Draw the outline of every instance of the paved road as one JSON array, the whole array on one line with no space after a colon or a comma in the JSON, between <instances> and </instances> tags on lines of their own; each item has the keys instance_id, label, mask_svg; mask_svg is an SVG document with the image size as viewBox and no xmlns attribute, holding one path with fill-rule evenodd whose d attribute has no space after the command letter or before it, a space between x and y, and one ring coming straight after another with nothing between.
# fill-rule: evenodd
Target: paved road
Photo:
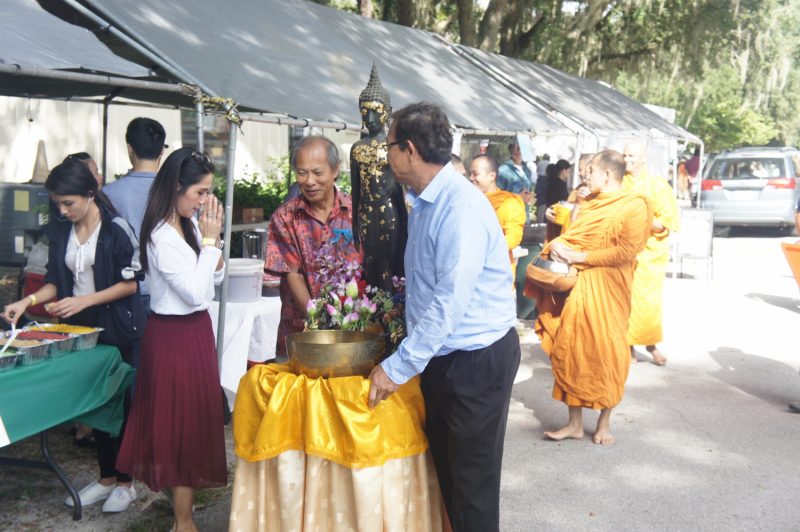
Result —
<instances>
[{"instance_id":1,"label":"paved road","mask_svg":"<svg viewBox=\"0 0 800 532\"><path fill-rule=\"evenodd\" d=\"M800 349L796 346L800 330L800 293L778 244L794 238L780 238L763 231L747 231L714 241L714 277L708 284L702 278L702 264L685 264L686 270L700 278L667 279L665 294L665 340L662 347L670 362L663 368L642 362L632 367L623 401L612 416L612 429L618 444L607 448L593 445L589 440L597 415L585 415L586 438L582 441L552 442L542 440L542 431L557 428L566 421L566 407L550 398L552 382L548 361L533 334L524 337L523 358L513 394L506 443L502 497L502 531L564 530L760 530L781 531L800 530L800 414L789 413L786 403L800 399Z\"/></svg>"}]
</instances>

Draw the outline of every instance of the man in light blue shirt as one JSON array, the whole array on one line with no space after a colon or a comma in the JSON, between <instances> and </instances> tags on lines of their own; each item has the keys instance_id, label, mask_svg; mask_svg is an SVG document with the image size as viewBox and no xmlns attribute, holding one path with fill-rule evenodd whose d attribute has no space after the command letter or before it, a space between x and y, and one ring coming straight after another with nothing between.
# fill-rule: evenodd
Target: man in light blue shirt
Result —
<instances>
[{"instance_id":1,"label":"man in light blue shirt","mask_svg":"<svg viewBox=\"0 0 800 532\"><path fill-rule=\"evenodd\" d=\"M102 191L107 195L122 218L129 223L139 238L145 209L149 193L160 164L165 146L165 130L159 122L148 118L139 117L130 122L126 131L126 141L132 168L130 172L116 181L105 186ZM146 278L139 284L147 313L150 313L150 294Z\"/></svg>"},{"instance_id":2,"label":"man in light blue shirt","mask_svg":"<svg viewBox=\"0 0 800 532\"><path fill-rule=\"evenodd\" d=\"M387 138L388 159L397 180L409 187L408 200L411 207L405 256L407 337L396 351L371 372L370 407L376 406L409 379L419 374L426 405L426 432L453 530L491 532L499 529L500 475L505 428L512 385L520 359L519 341L515 328L516 310L506 242L496 216L487 198L454 169L450 161L452 135L446 115L435 104L413 104L395 112Z\"/></svg>"}]
</instances>

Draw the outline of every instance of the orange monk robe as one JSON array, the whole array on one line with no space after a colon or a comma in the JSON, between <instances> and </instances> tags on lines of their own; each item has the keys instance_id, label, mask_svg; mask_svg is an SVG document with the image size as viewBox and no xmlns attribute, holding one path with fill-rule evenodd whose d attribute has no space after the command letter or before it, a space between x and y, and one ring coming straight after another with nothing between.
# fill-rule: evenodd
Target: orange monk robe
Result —
<instances>
[{"instance_id":1,"label":"orange monk robe","mask_svg":"<svg viewBox=\"0 0 800 532\"><path fill-rule=\"evenodd\" d=\"M501 190L485 193L496 213L505 237L512 267L512 273L516 271L516 261L513 257L511 250L512 250L521 244L523 236L523 230L526 218L526 210L525 203L519 195Z\"/></svg>"},{"instance_id":2,"label":"orange monk robe","mask_svg":"<svg viewBox=\"0 0 800 532\"><path fill-rule=\"evenodd\" d=\"M534 294L540 313L534 328L542 341L542 347L550 357L554 380L553 397L569 405L598 409L612 408L620 402L629 370L630 356L626 336L631 305L631 290L636 256L644 247L652 220L652 212L644 195L621 192L603 193L585 202L569 230L558 238L575 250L588 253L586 264L576 265L580 270L576 284L568 294L548 293ZM549 243L543 249L542 254L549 257Z\"/></svg>"},{"instance_id":3,"label":"orange monk robe","mask_svg":"<svg viewBox=\"0 0 800 532\"><path fill-rule=\"evenodd\" d=\"M644 250L638 255L632 294L632 307L628 335L628 345L655 345L663 340L662 321L663 287L669 256L669 243L668 238L671 232L679 229L679 212L673 192L667 181L659 177L647 174L634 179L629 173L623 180L623 190L641 193L649 199L653 209L654 219L660 222L665 228L658 233L651 233Z\"/></svg>"}]
</instances>

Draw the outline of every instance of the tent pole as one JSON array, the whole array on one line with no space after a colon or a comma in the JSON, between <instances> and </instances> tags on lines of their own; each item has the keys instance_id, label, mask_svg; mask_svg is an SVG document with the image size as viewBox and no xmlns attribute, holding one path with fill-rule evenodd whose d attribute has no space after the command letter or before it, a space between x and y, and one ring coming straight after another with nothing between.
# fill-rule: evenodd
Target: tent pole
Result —
<instances>
[{"instance_id":1,"label":"tent pole","mask_svg":"<svg viewBox=\"0 0 800 532\"><path fill-rule=\"evenodd\" d=\"M0 74L6 74L57 80L72 81L103 85L104 86L140 89L171 93L182 95L190 95L194 92L191 87L169 83L145 81L106 75L87 74L75 72L52 70L39 68L21 67L17 65L0 64Z\"/></svg>"},{"instance_id":2,"label":"tent pole","mask_svg":"<svg viewBox=\"0 0 800 532\"><path fill-rule=\"evenodd\" d=\"M108 114L110 99L110 97L106 97L103 101L102 131L102 172L103 184L107 183L107 154L108 132Z\"/></svg>"},{"instance_id":3,"label":"tent pole","mask_svg":"<svg viewBox=\"0 0 800 532\"><path fill-rule=\"evenodd\" d=\"M699 163L698 170L696 178L696 204L698 208L702 208L701 201L702 181L704 169L704 144L702 140L699 143L699 147L700 151L699 158L700 158Z\"/></svg>"},{"instance_id":4,"label":"tent pole","mask_svg":"<svg viewBox=\"0 0 800 532\"><path fill-rule=\"evenodd\" d=\"M203 125L204 121L204 105L202 101L198 98L196 105L196 125L197 145L197 149L200 153L205 151L204 144L204 129Z\"/></svg>"},{"instance_id":5,"label":"tent pole","mask_svg":"<svg viewBox=\"0 0 800 532\"><path fill-rule=\"evenodd\" d=\"M222 284L219 306L217 332L217 350L218 360L221 364L224 345L226 305L228 295L229 275L228 270L230 258L232 218L232 206L234 191L234 169L236 144L239 129L237 123L229 121L230 125L227 155L227 177L225 194L224 239L223 255L226 271Z\"/></svg>"}]
</instances>

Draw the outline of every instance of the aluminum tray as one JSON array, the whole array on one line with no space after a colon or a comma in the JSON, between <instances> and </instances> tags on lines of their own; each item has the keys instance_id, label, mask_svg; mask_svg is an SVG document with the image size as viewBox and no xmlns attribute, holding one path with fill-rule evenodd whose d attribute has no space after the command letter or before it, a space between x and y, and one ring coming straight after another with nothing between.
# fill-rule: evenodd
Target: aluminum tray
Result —
<instances>
[{"instance_id":1,"label":"aluminum tray","mask_svg":"<svg viewBox=\"0 0 800 532\"><path fill-rule=\"evenodd\" d=\"M75 348L78 338L77 336L72 336L59 340L49 340L50 349L49 354L51 358L57 358L71 353Z\"/></svg>"},{"instance_id":2,"label":"aluminum tray","mask_svg":"<svg viewBox=\"0 0 800 532\"><path fill-rule=\"evenodd\" d=\"M78 334L76 337L76 341L73 350L78 351L86 350L94 348L97 345L100 333L103 329L98 327L95 332L83 334Z\"/></svg>"},{"instance_id":3,"label":"aluminum tray","mask_svg":"<svg viewBox=\"0 0 800 532\"><path fill-rule=\"evenodd\" d=\"M0 373L11 370L16 366L19 361L21 356L14 352L10 353L8 351L0 356Z\"/></svg>"},{"instance_id":4,"label":"aluminum tray","mask_svg":"<svg viewBox=\"0 0 800 532\"><path fill-rule=\"evenodd\" d=\"M21 365L26 366L34 365L42 362L49 357L50 347L50 343L43 343L39 345L27 347L14 347L16 354L21 356L20 363Z\"/></svg>"}]
</instances>

